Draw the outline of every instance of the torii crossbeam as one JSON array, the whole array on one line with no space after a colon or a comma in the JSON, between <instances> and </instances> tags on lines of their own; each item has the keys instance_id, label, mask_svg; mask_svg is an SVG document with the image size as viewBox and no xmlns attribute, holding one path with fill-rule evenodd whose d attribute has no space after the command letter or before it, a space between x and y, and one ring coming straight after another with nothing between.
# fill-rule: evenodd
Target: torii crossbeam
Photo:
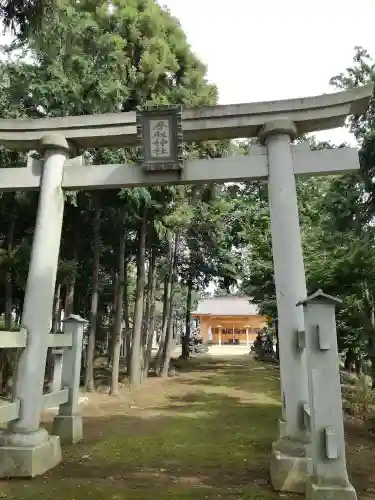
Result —
<instances>
[{"instance_id":1,"label":"torii crossbeam","mask_svg":"<svg viewBox=\"0 0 375 500\"><path fill-rule=\"evenodd\" d=\"M62 188L66 190L89 190L123 188L157 185L192 184L238 182L253 179L266 180L268 176L268 165L267 148L259 146L251 146L249 150L249 156L236 155L213 160L190 160L186 162L182 173L170 172L147 173L137 165L125 164L91 165L85 167L83 157L76 157L65 162L63 172ZM296 176L338 175L359 169L358 152L357 148L345 148L310 151L308 142L292 146L293 164L293 171ZM43 161L29 157L27 167L23 168L12 168L0 169L0 191L31 190L36 190L40 188Z\"/></svg>"}]
</instances>

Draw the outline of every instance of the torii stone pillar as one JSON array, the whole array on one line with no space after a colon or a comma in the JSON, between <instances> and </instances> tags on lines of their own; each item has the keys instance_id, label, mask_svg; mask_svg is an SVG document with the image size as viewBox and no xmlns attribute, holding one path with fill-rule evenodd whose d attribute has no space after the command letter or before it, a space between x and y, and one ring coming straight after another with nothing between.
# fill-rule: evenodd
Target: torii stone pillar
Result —
<instances>
[{"instance_id":1,"label":"torii stone pillar","mask_svg":"<svg viewBox=\"0 0 375 500\"><path fill-rule=\"evenodd\" d=\"M62 227L64 204L64 195L61 187L62 183L64 165L68 157L69 146L66 140L60 133L42 137L40 144L40 148L44 156L40 195L25 295L21 327L27 331L27 345L20 357L15 378L14 397L20 400L20 414L19 419L10 423L6 432L0 433L0 477L32 477L43 473L58 464L61 459L60 443L58 436L49 436L46 430L39 427L42 404L42 396L49 334L52 316L53 299L55 286Z\"/></svg>"},{"instance_id":2,"label":"torii stone pillar","mask_svg":"<svg viewBox=\"0 0 375 500\"><path fill-rule=\"evenodd\" d=\"M308 401L308 392L305 351L298 349L296 332L303 329L304 322L303 311L295 305L306 296L306 285L300 231L291 142L297 135L296 125L291 120L279 119L267 123L261 128L260 141L267 146L269 176L268 183L274 269L279 325L279 345L280 367L283 408L279 439L273 444L270 471L272 485L275 490L301 492L305 491L308 461L307 454L308 435L301 418L303 404Z\"/></svg>"}]
</instances>

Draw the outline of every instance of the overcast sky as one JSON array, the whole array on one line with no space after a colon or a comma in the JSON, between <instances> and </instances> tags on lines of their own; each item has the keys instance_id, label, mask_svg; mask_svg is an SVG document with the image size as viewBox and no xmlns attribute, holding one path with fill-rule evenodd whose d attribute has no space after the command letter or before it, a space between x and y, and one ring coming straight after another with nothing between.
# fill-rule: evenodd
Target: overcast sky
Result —
<instances>
[{"instance_id":1,"label":"overcast sky","mask_svg":"<svg viewBox=\"0 0 375 500\"><path fill-rule=\"evenodd\" d=\"M218 85L221 104L259 101L310 96L335 91L329 84L329 79L350 65L356 44L365 47L375 58L375 33L374 28L375 0L344 1L340 0L317 0L310 2L299 0L160 0L180 21L194 51L207 66L209 79ZM337 143L348 140L348 133L341 129L320 134L320 138L329 139Z\"/></svg>"}]
</instances>

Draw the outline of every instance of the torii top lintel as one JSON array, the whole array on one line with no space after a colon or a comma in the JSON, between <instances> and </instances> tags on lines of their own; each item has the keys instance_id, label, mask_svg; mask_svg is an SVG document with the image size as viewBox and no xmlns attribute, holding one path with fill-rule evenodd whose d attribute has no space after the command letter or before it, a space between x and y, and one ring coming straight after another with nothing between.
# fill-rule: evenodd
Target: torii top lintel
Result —
<instances>
[{"instance_id":1,"label":"torii top lintel","mask_svg":"<svg viewBox=\"0 0 375 500\"><path fill-rule=\"evenodd\" d=\"M360 114L366 111L373 92L373 85L367 85L338 93L284 100L228 105L207 106L183 110L183 121L184 141L189 142L200 140L226 139L257 136L261 127L267 122L279 118L288 119L296 123L298 134L302 134L344 126L346 116L353 114ZM136 120L136 112L118 113L35 119L0 119L0 144L10 149L23 151L37 148L40 138L54 132L59 132L76 145L83 148L106 146L133 146L137 145Z\"/></svg>"}]
</instances>

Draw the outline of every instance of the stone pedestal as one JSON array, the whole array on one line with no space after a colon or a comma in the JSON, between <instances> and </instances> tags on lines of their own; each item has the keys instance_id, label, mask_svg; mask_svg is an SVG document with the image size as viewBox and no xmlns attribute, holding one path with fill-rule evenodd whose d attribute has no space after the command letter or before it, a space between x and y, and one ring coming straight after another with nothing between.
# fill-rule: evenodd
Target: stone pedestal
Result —
<instances>
[{"instance_id":1,"label":"stone pedestal","mask_svg":"<svg viewBox=\"0 0 375 500\"><path fill-rule=\"evenodd\" d=\"M304 493L306 489L306 484L308 477L308 445L304 445L299 441L294 441L283 435L279 439L279 440L273 443L271 452L270 469L270 476L272 480L272 486L277 491L291 491L299 493Z\"/></svg>"},{"instance_id":2,"label":"stone pedestal","mask_svg":"<svg viewBox=\"0 0 375 500\"><path fill-rule=\"evenodd\" d=\"M307 483L306 490L307 498L311 500L356 500L357 496L355 490L349 481L346 465L344 432L339 364L335 318L335 304L340 301L319 291L298 304L303 306L306 330L306 346L309 392L309 404L308 411L310 418L311 450L311 475Z\"/></svg>"},{"instance_id":3,"label":"stone pedestal","mask_svg":"<svg viewBox=\"0 0 375 500\"><path fill-rule=\"evenodd\" d=\"M350 483L343 485L335 484L337 485L319 485L314 483L310 478L307 483L306 494L306 499L309 500L357 500L357 496L356 492L354 488Z\"/></svg>"},{"instance_id":4,"label":"stone pedestal","mask_svg":"<svg viewBox=\"0 0 375 500\"><path fill-rule=\"evenodd\" d=\"M61 459L60 443L58 437L51 436L43 429L39 429L45 368L56 278L64 208L64 196L61 187L64 165L68 157L68 145L64 137L58 134L53 134L42 138L40 147L44 154L44 160L39 201L25 295L21 327L27 331L27 344L20 356L15 377L14 397L20 401L20 415L18 419L10 423L7 431L0 434L0 477L32 477L53 468Z\"/></svg>"},{"instance_id":5,"label":"stone pedestal","mask_svg":"<svg viewBox=\"0 0 375 500\"><path fill-rule=\"evenodd\" d=\"M78 414L79 415L58 415L54 418L53 425L53 434L59 436L61 443L65 444L72 444L84 441L83 440L83 427L82 416Z\"/></svg>"},{"instance_id":6,"label":"stone pedestal","mask_svg":"<svg viewBox=\"0 0 375 500\"><path fill-rule=\"evenodd\" d=\"M306 450L308 439L307 431L302 422L302 406L308 399L305 350L298 347L297 332L304 329L304 321L303 312L295 304L306 296L306 286L300 232L296 190L293 165L293 158L290 141L297 135L295 123L285 119L279 119L265 124L260 133L260 140L267 148L269 173L268 184L271 224L272 243L278 317L280 372L283 406L279 440L273 444L270 473L272 486L276 490L298 492L303 491L307 475L308 461Z\"/></svg>"},{"instance_id":7,"label":"stone pedestal","mask_svg":"<svg viewBox=\"0 0 375 500\"><path fill-rule=\"evenodd\" d=\"M45 429L39 429L38 431L28 434L17 434L4 431L0 434L0 477L4 478L11 477L18 477L22 478L33 477L43 474L60 463L61 459L61 450L59 436L49 436Z\"/></svg>"}]
</instances>

